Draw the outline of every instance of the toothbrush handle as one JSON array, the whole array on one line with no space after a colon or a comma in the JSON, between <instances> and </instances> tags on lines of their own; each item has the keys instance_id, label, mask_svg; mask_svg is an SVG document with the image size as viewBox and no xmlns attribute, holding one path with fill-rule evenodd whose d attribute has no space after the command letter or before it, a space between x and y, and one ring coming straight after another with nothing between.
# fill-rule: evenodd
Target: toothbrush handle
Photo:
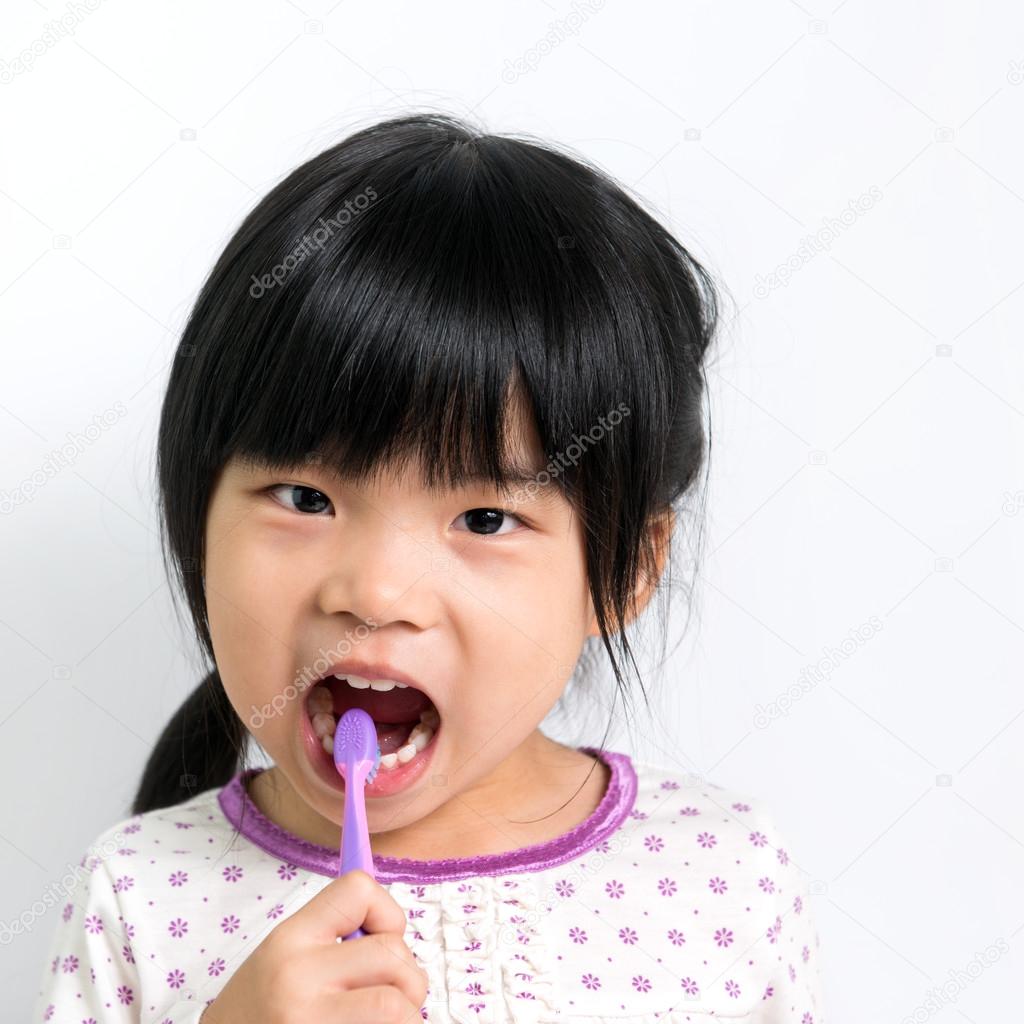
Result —
<instances>
[{"instance_id":1,"label":"toothbrush handle","mask_svg":"<svg viewBox=\"0 0 1024 1024\"><path fill-rule=\"evenodd\" d=\"M345 795L341 859L341 873L359 868L375 878L372 856L370 848L365 806L364 787L364 780L356 777L356 773L350 769L348 777L355 780L355 784L345 786Z\"/></svg>"},{"instance_id":2,"label":"toothbrush handle","mask_svg":"<svg viewBox=\"0 0 1024 1024\"><path fill-rule=\"evenodd\" d=\"M365 808L364 785L365 780L357 777L354 763L347 766L347 779L355 780L355 785L345 785L345 793L340 872L342 874L354 869L360 869L375 878L373 862L370 847ZM344 940L363 937L366 933L358 926L351 934L344 936Z\"/></svg>"}]
</instances>

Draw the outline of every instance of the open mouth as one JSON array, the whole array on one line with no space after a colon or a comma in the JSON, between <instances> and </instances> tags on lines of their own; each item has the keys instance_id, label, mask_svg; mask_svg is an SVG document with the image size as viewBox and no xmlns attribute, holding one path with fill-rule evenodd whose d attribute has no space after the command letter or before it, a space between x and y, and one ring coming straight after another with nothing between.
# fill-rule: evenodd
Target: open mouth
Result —
<instances>
[{"instance_id":1,"label":"open mouth","mask_svg":"<svg viewBox=\"0 0 1024 1024\"><path fill-rule=\"evenodd\" d=\"M428 695L415 687L388 680L372 680L354 675L330 676L313 686L305 703L313 735L336 785L341 781L333 764L334 737L339 718L350 709L358 706L374 719L381 756L376 779L367 785L367 795L393 791L420 773L417 769L424 766L440 727L440 714Z\"/></svg>"}]
</instances>

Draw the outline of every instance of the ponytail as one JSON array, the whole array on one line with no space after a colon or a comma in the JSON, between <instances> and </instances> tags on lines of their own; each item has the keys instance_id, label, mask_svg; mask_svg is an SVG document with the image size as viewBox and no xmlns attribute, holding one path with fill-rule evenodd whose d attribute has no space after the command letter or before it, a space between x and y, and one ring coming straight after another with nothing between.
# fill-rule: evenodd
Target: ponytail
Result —
<instances>
[{"instance_id":1,"label":"ponytail","mask_svg":"<svg viewBox=\"0 0 1024 1024\"><path fill-rule=\"evenodd\" d=\"M132 813L137 814L174 805L210 788L223 786L234 776L245 757L247 731L228 700L218 673L214 668L195 689L168 722L148 759L132 805Z\"/></svg>"}]
</instances>

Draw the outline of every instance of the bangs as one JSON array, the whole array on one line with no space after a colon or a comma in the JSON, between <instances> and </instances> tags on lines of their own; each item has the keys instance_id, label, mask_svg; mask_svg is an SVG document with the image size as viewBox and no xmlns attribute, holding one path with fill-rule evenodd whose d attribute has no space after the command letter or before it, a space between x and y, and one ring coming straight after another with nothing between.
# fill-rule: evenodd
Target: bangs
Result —
<instances>
[{"instance_id":1,"label":"bangs","mask_svg":"<svg viewBox=\"0 0 1024 1024\"><path fill-rule=\"evenodd\" d=\"M659 394L644 381L665 353L649 288L666 278L656 257L608 238L621 201L591 172L551 151L495 137L453 139L449 133L424 137L421 125L415 159L396 137L391 149L377 150L372 167L362 165L350 140L345 161L333 161L329 152L279 185L260 208L259 238L243 224L238 255L221 278L220 321L230 327L210 342L226 351L212 374L217 408L211 426L220 465L235 454L274 468L321 461L344 477L358 482L390 467L418 464L431 491L486 479L503 491L523 476L509 429L512 403L521 399L546 454L563 451L616 407L658 404ZM597 473L617 441L611 433L586 456ZM579 470L573 465L557 475L559 487L570 488ZM652 264L646 277L637 270L646 257Z\"/></svg>"},{"instance_id":2,"label":"bangs","mask_svg":"<svg viewBox=\"0 0 1024 1024\"><path fill-rule=\"evenodd\" d=\"M450 232L451 213L440 208L421 220L422 242L404 238L411 216L398 199L395 211L369 211L361 216L381 218L381 224L361 225L362 233L313 258L277 290L258 300L266 304L246 341L260 370L250 365L224 388L226 441L221 460L235 454L274 468L316 461L356 483L387 469L419 465L427 489L455 488L483 478L505 488L524 471L509 432L514 404L522 395L521 357L537 325L517 322L488 297L518 286L511 280L498 280L499 267L462 262L456 275L451 268L466 254ZM430 252L417 250L417 244L430 245Z\"/></svg>"}]
</instances>

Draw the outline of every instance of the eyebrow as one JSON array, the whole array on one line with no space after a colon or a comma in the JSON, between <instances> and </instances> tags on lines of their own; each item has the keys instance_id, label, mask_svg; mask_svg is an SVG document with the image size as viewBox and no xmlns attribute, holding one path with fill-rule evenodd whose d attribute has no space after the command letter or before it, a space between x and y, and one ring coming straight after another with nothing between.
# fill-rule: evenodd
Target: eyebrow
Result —
<instances>
[{"instance_id":1,"label":"eyebrow","mask_svg":"<svg viewBox=\"0 0 1024 1024\"><path fill-rule=\"evenodd\" d=\"M506 466L505 481L506 486L517 485L522 485L536 480L539 474L545 470L547 466L533 467L527 463L519 461L513 461ZM464 479L467 484L485 484L490 485L494 482L489 475L481 470L475 470L467 472Z\"/></svg>"},{"instance_id":2,"label":"eyebrow","mask_svg":"<svg viewBox=\"0 0 1024 1024\"><path fill-rule=\"evenodd\" d=\"M531 484L536 485L529 498L523 499L522 504L542 507L555 506L562 497L561 491L551 486L551 479L545 484L541 484L538 479L539 474L546 471L546 465L535 469L526 464L517 462L510 465L505 476L504 487L498 487L488 475L474 472L467 475L465 485L470 486L474 485L492 487L500 493L511 495L516 490Z\"/></svg>"},{"instance_id":3,"label":"eyebrow","mask_svg":"<svg viewBox=\"0 0 1024 1024\"><path fill-rule=\"evenodd\" d=\"M519 500L510 502L513 506L535 507L541 510L554 509L563 497L562 492L551 485L551 479L546 483L541 483L538 479L539 474L547 470L547 465L535 468L524 462L514 460L507 465L503 484L499 485L483 470L474 470L466 473L456 491L474 488L491 489L509 499L514 498L516 491L529 485L534 485L528 495L522 495Z\"/></svg>"}]
</instances>

